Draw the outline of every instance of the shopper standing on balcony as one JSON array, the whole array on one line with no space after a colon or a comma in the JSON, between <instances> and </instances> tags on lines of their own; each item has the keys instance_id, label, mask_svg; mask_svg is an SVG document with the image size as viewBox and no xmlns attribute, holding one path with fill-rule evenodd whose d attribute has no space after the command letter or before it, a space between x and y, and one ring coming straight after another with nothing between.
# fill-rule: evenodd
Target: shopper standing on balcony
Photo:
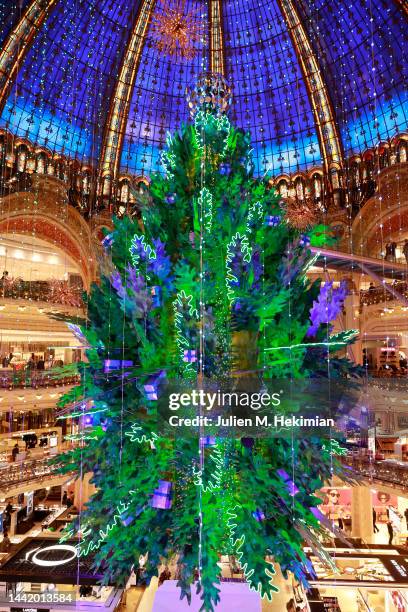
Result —
<instances>
[{"instance_id":1,"label":"shopper standing on balcony","mask_svg":"<svg viewBox=\"0 0 408 612\"><path fill-rule=\"evenodd\" d=\"M3 533L3 539L1 545L1 551L4 552L8 552L10 549L11 543L8 535L8 531L5 529Z\"/></svg>"},{"instance_id":2,"label":"shopper standing on balcony","mask_svg":"<svg viewBox=\"0 0 408 612\"><path fill-rule=\"evenodd\" d=\"M408 239L405 239L405 241L402 250L406 260L407 265L408 263Z\"/></svg>"},{"instance_id":3,"label":"shopper standing on balcony","mask_svg":"<svg viewBox=\"0 0 408 612\"><path fill-rule=\"evenodd\" d=\"M19 453L19 448L18 443L16 443L13 448L12 451L12 460L15 461L16 461L16 458Z\"/></svg>"},{"instance_id":4,"label":"shopper standing on balcony","mask_svg":"<svg viewBox=\"0 0 408 612\"><path fill-rule=\"evenodd\" d=\"M389 519L387 522L387 528L389 536L389 540L388 545L391 546L393 541L394 533L392 522Z\"/></svg>"},{"instance_id":5,"label":"shopper standing on balcony","mask_svg":"<svg viewBox=\"0 0 408 612\"><path fill-rule=\"evenodd\" d=\"M378 533L379 531L379 529L376 523L377 519L377 514L375 509L374 506L372 511L373 521L373 527L374 533Z\"/></svg>"},{"instance_id":6,"label":"shopper standing on balcony","mask_svg":"<svg viewBox=\"0 0 408 612\"><path fill-rule=\"evenodd\" d=\"M27 363L27 366L29 370L34 370L36 367L36 362L35 355L36 354L32 353L30 358L29 359Z\"/></svg>"},{"instance_id":7,"label":"shopper standing on balcony","mask_svg":"<svg viewBox=\"0 0 408 612\"><path fill-rule=\"evenodd\" d=\"M391 256L391 260L392 262L396 262L396 252L397 244L394 240L390 245Z\"/></svg>"},{"instance_id":8,"label":"shopper standing on balcony","mask_svg":"<svg viewBox=\"0 0 408 612\"><path fill-rule=\"evenodd\" d=\"M9 365L13 357L13 353L10 353L8 357L6 355L4 358L2 364L3 368L7 368Z\"/></svg>"},{"instance_id":9,"label":"shopper standing on balcony","mask_svg":"<svg viewBox=\"0 0 408 612\"><path fill-rule=\"evenodd\" d=\"M4 298L4 296L5 290L8 279L8 271L4 270L2 275L0 279L0 289L2 289L2 292Z\"/></svg>"}]
</instances>

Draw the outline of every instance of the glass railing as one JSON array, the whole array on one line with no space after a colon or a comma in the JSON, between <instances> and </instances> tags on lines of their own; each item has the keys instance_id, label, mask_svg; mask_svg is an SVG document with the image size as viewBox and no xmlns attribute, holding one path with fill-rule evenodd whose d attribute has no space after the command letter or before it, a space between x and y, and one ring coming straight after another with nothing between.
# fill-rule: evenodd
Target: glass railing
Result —
<instances>
[{"instance_id":1,"label":"glass railing","mask_svg":"<svg viewBox=\"0 0 408 612\"><path fill-rule=\"evenodd\" d=\"M347 456L344 460L345 464L358 474L366 477L372 481L380 481L395 487L403 488L408 490L408 461L406 465L402 462L396 460L390 459L379 461L374 460L368 457L363 457Z\"/></svg>"},{"instance_id":2,"label":"glass railing","mask_svg":"<svg viewBox=\"0 0 408 612\"><path fill-rule=\"evenodd\" d=\"M2 467L0 467L0 488L2 492L10 489L22 483L27 483L38 480L43 479L48 476L57 475L58 465L50 465L50 461L49 458L18 461L18 455L17 460Z\"/></svg>"},{"instance_id":3,"label":"glass railing","mask_svg":"<svg viewBox=\"0 0 408 612\"><path fill-rule=\"evenodd\" d=\"M43 371L39 370L21 369L16 370L0 369L0 388L9 390L18 389L55 387L78 384L80 381L80 376L77 374L60 374L52 369Z\"/></svg>"},{"instance_id":4,"label":"glass railing","mask_svg":"<svg viewBox=\"0 0 408 612\"><path fill-rule=\"evenodd\" d=\"M0 298L22 299L27 300L39 301L79 308L84 306L82 298L83 289L76 287L71 287L67 281L53 279L45 281L27 281L20 278L2 278L0 281Z\"/></svg>"}]
</instances>

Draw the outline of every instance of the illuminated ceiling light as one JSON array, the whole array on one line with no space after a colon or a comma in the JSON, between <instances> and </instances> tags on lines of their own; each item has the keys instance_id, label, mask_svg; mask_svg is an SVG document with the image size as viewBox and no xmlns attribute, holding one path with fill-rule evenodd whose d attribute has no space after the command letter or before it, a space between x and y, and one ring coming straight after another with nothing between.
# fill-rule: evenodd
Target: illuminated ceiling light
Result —
<instances>
[{"instance_id":1,"label":"illuminated ceiling light","mask_svg":"<svg viewBox=\"0 0 408 612\"><path fill-rule=\"evenodd\" d=\"M4 310L6 306L4 305L0 305L0 310Z\"/></svg>"},{"instance_id":2,"label":"illuminated ceiling light","mask_svg":"<svg viewBox=\"0 0 408 612\"><path fill-rule=\"evenodd\" d=\"M14 251L14 258L18 259L22 259L24 258L24 254L22 250L18 249Z\"/></svg>"},{"instance_id":3,"label":"illuminated ceiling light","mask_svg":"<svg viewBox=\"0 0 408 612\"><path fill-rule=\"evenodd\" d=\"M42 261L42 256L38 253L33 253L32 256L32 260L33 262L37 262Z\"/></svg>"},{"instance_id":4,"label":"illuminated ceiling light","mask_svg":"<svg viewBox=\"0 0 408 612\"><path fill-rule=\"evenodd\" d=\"M37 565L44 567L52 567L66 564L70 562L76 557L78 556L78 549L74 546L63 544L57 544L55 545L48 546L42 549L38 548L28 552L26 556L26 560L29 560L30 555L32 555L31 562ZM58 560L48 560L39 558L40 553L48 552L50 551L59 551L68 552L72 553L70 557Z\"/></svg>"}]
</instances>

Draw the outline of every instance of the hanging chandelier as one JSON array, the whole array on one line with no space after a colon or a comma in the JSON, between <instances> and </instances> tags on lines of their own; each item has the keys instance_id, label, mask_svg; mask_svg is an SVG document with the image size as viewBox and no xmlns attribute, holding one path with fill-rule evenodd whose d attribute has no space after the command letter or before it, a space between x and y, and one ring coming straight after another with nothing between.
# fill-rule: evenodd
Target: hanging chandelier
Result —
<instances>
[{"instance_id":1,"label":"hanging chandelier","mask_svg":"<svg viewBox=\"0 0 408 612\"><path fill-rule=\"evenodd\" d=\"M179 1L173 2L161 2L155 15L152 21L152 35L156 46L159 51L170 56L178 56L184 59L192 59L198 52L197 45L203 38L202 23L197 10L188 10L186 7L186 0Z\"/></svg>"}]
</instances>

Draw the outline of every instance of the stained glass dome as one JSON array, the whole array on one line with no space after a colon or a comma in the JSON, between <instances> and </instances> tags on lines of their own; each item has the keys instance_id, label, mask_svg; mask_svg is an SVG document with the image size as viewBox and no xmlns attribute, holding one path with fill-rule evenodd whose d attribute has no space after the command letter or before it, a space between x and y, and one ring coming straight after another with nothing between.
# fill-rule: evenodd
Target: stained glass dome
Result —
<instances>
[{"instance_id":1,"label":"stained glass dome","mask_svg":"<svg viewBox=\"0 0 408 612\"><path fill-rule=\"evenodd\" d=\"M139 174L159 169L159 155L168 133L190 117L184 90L205 70L221 72L230 84L233 94L230 116L240 127L251 131L257 172L290 173L322 165L368 148L407 129L407 13L402 0L355 0L351 2L323 0L191 0L176 2L153 0L21 0L10 9L10 0L0 1L3 49L0 68L4 80L0 127L20 137L108 172ZM171 18L171 11L181 12L183 22L166 31L174 40L160 40L160 24ZM15 70L9 83L4 85L5 74L12 64ZM188 53L179 52L182 44L192 46Z\"/></svg>"}]
</instances>

